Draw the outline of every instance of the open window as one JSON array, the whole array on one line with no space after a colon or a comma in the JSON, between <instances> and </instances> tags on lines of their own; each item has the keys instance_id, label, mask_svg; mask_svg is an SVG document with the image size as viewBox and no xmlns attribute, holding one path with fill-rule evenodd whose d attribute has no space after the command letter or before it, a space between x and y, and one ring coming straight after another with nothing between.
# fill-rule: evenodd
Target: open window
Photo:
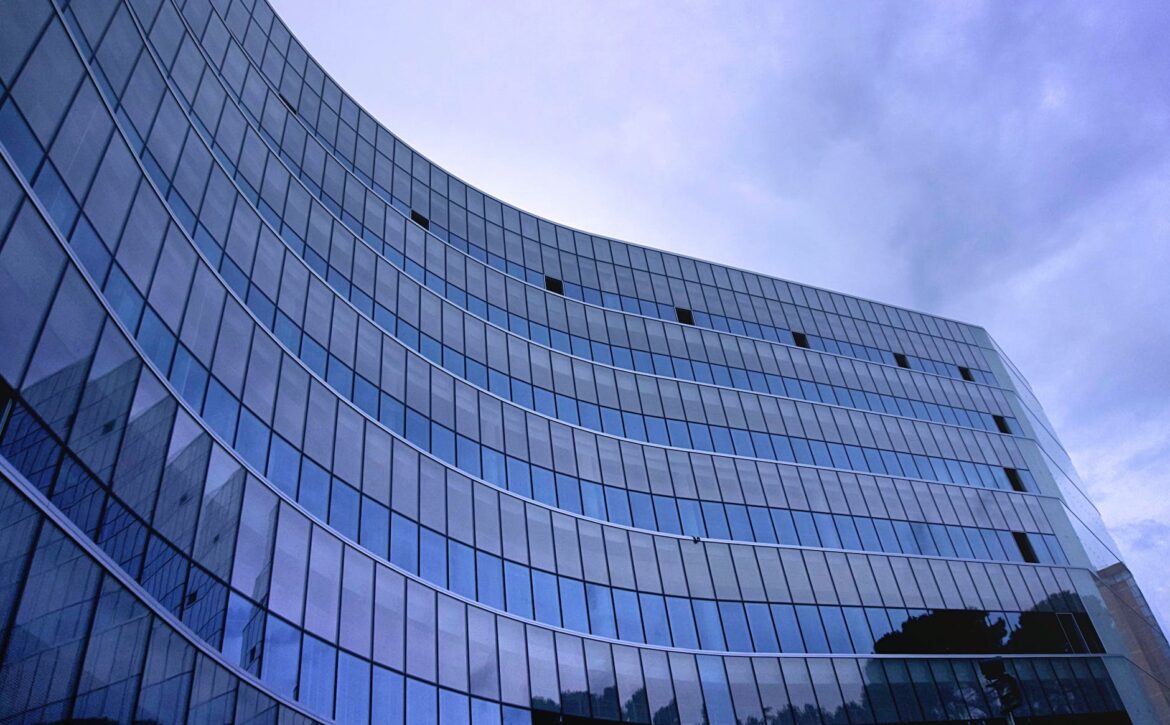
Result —
<instances>
[{"instance_id":1,"label":"open window","mask_svg":"<svg viewBox=\"0 0 1170 725\"><path fill-rule=\"evenodd\" d=\"M675 309L677 321L687 325L694 325L695 321L692 309L677 307Z\"/></svg>"},{"instance_id":2,"label":"open window","mask_svg":"<svg viewBox=\"0 0 1170 725\"><path fill-rule=\"evenodd\" d=\"M411 210L410 215L411 220L423 228L429 230L429 220L424 216L415 210Z\"/></svg>"},{"instance_id":3,"label":"open window","mask_svg":"<svg viewBox=\"0 0 1170 725\"><path fill-rule=\"evenodd\" d=\"M910 364L906 355L902 353L894 353L894 357L897 365L903 368L910 368Z\"/></svg>"},{"instance_id":4,"label":"open window","mask_svg":"<svg viewBox=\"0 0 1170 725\"><path fill-rule=\"evenodd\" d=\"M297 110L296 106L283 92L279 92L278 95L279 100L283 103L289 112L296 115Z\"/></svg>"},{"instance_id":5,"label":"open window","mask_svg":"<svg viewBox=\"0 0 1170 725\"><path fill-rule=\"evenodd\" d=\"M799 347L808 349L810 346L806 333L793 331L792 334L794 340L794 344Z\"/></svg>"},{"instance_id":6,"label":"open window","mask_svg":"<svg viewBox=\"0 0 1170 725\"><path fill-rule=\"evenodd\" d=\"M997 429L1000 433L1007 434L1013 434L1011 427L1005 417L1001 415L994 415L993 418Z\"/></svg>"},{"instance_id":7,"label":"open window","mask_svg":"<svg viewBox=\"0 0 1170 725\"><path fill-rule=\"evenodd\" d=\"M1004 470L1010 484L1013 490L1021 492L1026 491L1023 480L1017 469L1005 467Z\"/></svg>"},{"instance_id":8,"label":"open window","mask_svg":"<svg viewBox=\"0 0 1170 725\"><path fill-rule=\"evenodd\" d=\"M1012 535L1021 553L1025 562L1032 563L1040 563L1035 550L1030 541L1027 534L1022 532L1012 532Z\"/></svg>"},{"instance_id":9,"label":"open window","mask_svg":"<svg viewBox=\"0 0 1170 725\"><path fill-rule=\"evenodd\" d=\"M975 378L971 370L967 367L959 366L959 373L963 380L968 381L975 382Z\"/></svg>"},{"instance_id":10,"label":"open window","mask_svg":"<svg viewBox=\"0 0 1170 725\"><path fill-rule=\"evenodd\" d=\"M545 284L546 290L559 295L564 295L564 285L562 280L558 278L545 275Z\"/></svg>"}]
</instances>

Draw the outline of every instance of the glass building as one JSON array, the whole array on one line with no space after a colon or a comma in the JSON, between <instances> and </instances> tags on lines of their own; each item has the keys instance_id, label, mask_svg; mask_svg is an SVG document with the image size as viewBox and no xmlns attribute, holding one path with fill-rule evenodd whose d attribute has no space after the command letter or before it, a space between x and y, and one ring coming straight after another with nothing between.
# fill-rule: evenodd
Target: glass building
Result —
<instances>
[{"instance_id":1,"label":"glass building","mask_svg":"<svg viewBox=\"0 0 1170 725\"><path fill-rule=\"evenodd\" d=\"M0 13L0 721L392 722L490 725L587 722L772 724L994 721L1073 723L1170 721L1168 646L1026 382L981 328L584 233L527 214L459 181L396 138L335 85L262 0L6 0Z\"/></svg>"}]
</instances>

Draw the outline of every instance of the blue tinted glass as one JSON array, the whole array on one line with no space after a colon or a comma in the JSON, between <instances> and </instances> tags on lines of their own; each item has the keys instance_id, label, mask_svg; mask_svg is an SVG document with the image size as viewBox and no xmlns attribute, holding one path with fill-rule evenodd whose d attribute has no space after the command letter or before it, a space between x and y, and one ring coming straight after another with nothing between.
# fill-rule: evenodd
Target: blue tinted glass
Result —
<instances>
[{"instance_id":1,"label":"blue tinted glass","mask_svg":"<svg viewBox=\"0 0 1170 725\"><path fill-rule=\"evenodd\" d=\"M799 605L795 607L800 627L808 653L822 653L829 652L829 647L817 607L809 605Z\"/></svg>"},{"instance_id":2,"label":"blue tinted glass","mask_svg":"<svg viewBox=\"0 0 1170 725\"><path fill-rule=\"evenodd\" d=\"M557 502L555 486L555 479L552 472L538 466L532 466L531 472L533 491L533 497L539 501L553 507L557 507Z\"/></svg>"},{"instance_id":3,"label":"blue tinted glass","mask_svg":"<svg viewBox=\"0 0 1170 725\"><path fill-rule=\"evenodd\" d=\"M730 650L743 652L752 651L752 645L743 606L740 602L719 602L719 611L722 619L728 647Z\"/></svg>"},{"instance_id":4,"label":"blue tinted glass","mask_svg":"<svg viewBox=\"0 0 1170 725\"><path fill-rule=\"evenodd\" d=\"M295 498L300 474L300 455L295 448L279 436L274 435L272 438L267 471L267 478Z\"/></svg>"},{"instance_id":5,"label":"blue tinted glass","mask_svg":"<svg viewBox=\"0 0 1170 725\"><path fill-rule=\"evenodd\" d=\"M357 725L369 722L370 716L370 667L369 663L342 650L339 655L336 700L336 722L348 725Z\"/></svg>"},{"instance_id":6,"label":"blue tinted glass","mask_svg":"<svg viewBox=\"0 0 1170 725\"><path fill-rule=\"evenodd\" d=\"M594 634L606 637L616 637L617 633L612 601L609 588L591 583L586 585L590 631Z\"/></svg>"},{"instance_id":7,"label":"blue tinted glass","mask_svg":"<svg viewBox=\"0 0 1170 725\"><path fill-rule=\"evenodd\" d=\"M706 600L694 600L692 604L701 648L711 650L726 650L718 608L714 601Z\"/></svg>"},{"instance_id":8,"label":"blue tinted glass","mask_svg":"<svg viewBox=\"0 0 1170 725\"><path fill-rule=\"evenodd\" d=\"M532 583L536 620L555 626L560 626L561 622L559 598L557 581L555 576L539 570L532 569Z\"/></svg>"},{"instance_id":9,"label":"blue tinted glass","mask_svg":"<svg viewBox=\"0 0 1170 725\"><path fill-rule=\"evenodd\" d=\"M264 637L263 680L276 692L290 698L294 697L299 667L300 649L300 632L279 618L269 614Z\"/></svg>"},{"instance_id":10,"label":"blue tinted glass","mask_svg":"<svg viewBox=\"0 0 1170 725\"><path fill-rule=\"evenodd\" d=\"M832 548L841 548L841 543L839 538L831 515L823 513L813 513L813 519L817 534L820 538L821 546ZM802 518L798 517L798 523Z\"/></svg>"},{"instance_id":11,"label":"blue tinted glass","mask_svg":"<svg viewBox=\"0 0 1170 725\"><path fill-rule=\"evenodd\" d=\"M670 646L672 642L668 625L664 602L661 596L643 593L639 595L645 628L645 635L647 643L665 646Z\"/></svg>"},{"instance_id":12,"label":"blue tinted glass","mask_svg":"<svg viewBox=\"0 0 1170 725\"><path fill-rule=\"evenodd\" d=\"M506 605L508 611L526 618L532 618L533 612L532 592L528 568L506 560L504 564L506 595Z\"/></svg>"},{"instance_id":13,"label":"blue tinted glass","mask_svg":"<svg viewBox=\"0 0 1170 725\"><path fill-rule=\"evenodd\" d=\"M713 538L723 539L727 539L731 538L725 515L724 509L722 505L717 503L706 501L702 501L703 514L708 535Z\"/></svg>"},{"instance_id":14,"label":"blue tinted glass","mask_svg":"<svg viewBox=\"0 0 1170 725\"><path fill-rule=\"evenodd\" d=\"M466 725L470 724L469 715L469 703L468 696L441 688L439 692L439 701L440 721L441 725Z\"/></svg>"},{"instance_id":15,"label":"blue tinted glass","mask_svg":"<svg viewBox=\"0 0 1170 725\"><path fill-rule=\"evenodd\" d=\"M612 590L618 627L618 635L620 639L633 642L644 642L642 626L637 593L622 589Z\"/></svg>"},{"instance_id":16,"label":"blue tinted glass","mask_svg":"<svg viewBox=\"0 0 1170 725\"><path fill-rule=\"evenodd\" d=\"M206 401L204 405L203 418L211 428L227 441L233 440L235 433L240 404L214 377L209 384Z\"/></svg>"},{"instance_id":17,"label":"blue tinted glass","mask_svg":"<svg viewBox=\"0 0 1170 725\"><path fill-rule=\"evenodd\" d=\"M870 653L873 648L873 640L866 615L865 610L859 607L843 607L842 610L847 629L855 651L859 653Z\"/></svg>"},{"instance_id":18,"label":"blue tinted glass","mask_svg":"<svg viewBox=\"0 0 1170 725\"><path fill-rule=\"evenodd\" d=\"M422 725L437 725L437 706L436 687L411 678L406 678L406 722Z\"/></svg>"},{"instance_id":19,"label":"blue tinted glass","mask_svg":"<svg viewBox=\"0 0 1170 725\"><path fill-rule=\"evenodd\" d=\"M392 512L391 517L391 545L390 558L391 562L413 573L418 573L418 528L415 523L397 514Z\"/></svg>"},{"instance_id":20,"label":"blue tinted glass","mask_svg":"<svg viewBox=\"0 0 1170 725\"><path fill-rule=\"evenodd\" d=\"M698 656L697 660L705 705L705 709L710 723L733 723L737 722L726 680L722 659L714 656Z\"/></svg>"},{"instance_id":21,"label":"blue tinted glass","mask_svg":"<svg viewBox=\"0 0 1170 725\"><path fill-rule=\"evenodd\" d=\"M781 651L786 653L805 652L805 647L793 606L786 604L772 604L771 608L774 622L777 629Z\"/></svg>"},{"instance_id":22,"label":"blue tinted glass","mask_svg":"<svg viewBox=\"0 0 1170 725\"><path fill-rule=\"evenodd\" d=\"M691 499L679 499L677 500L683 534L691 536L706 536L707 532L703 521L701 508L699 502Z\"/></svg>"},{"instance_id":23,"label":"blue tinted glass","mask_svg":"<svg viewBox=\"0 0 1170 725\"><path fill-rule=\"evenodd\" d=\"M471 721L473 725L501 725L501 719L500 704L477 698L471 698Z\"/></svg>"},{"instance_id":24,"label":"blue tinted glass","mask_svg":"<svg viewBox=\"0 0 1170 725\"><path fill-rule=\"evenodd\" d=\"M587 481L582 481L581 486L582 508L584 515L594 518L602 519L606 519L604 491L601 485Z\"/></svg>"},{"instance_id":25,"label":"blue tinted glass","mask_svg":"<svg viewBox=\"0 0 1170 725\"><path fill-rule=\"evenodd\" d=\"M803 511L794 511L792 514L795 523L799 544L803 546L820 546L821 542L811 513Z\"/></svg>"},{"instance_id":26,"label":"blue tinted glass","mask_svg":"<svg viewBox=\"0 0 1170 725\"><path fill-rule=\"evenodd\" d=\"M630 503L633 514L633 524L635 527L652 530L656 528L655 519L651 498L648 494L637 492L629 492Z\"/></svg>"},{"instance_id":27,"label":"blue tinted glass","mask_svg":"<svg viewBox=\"0 0 1170 725\"><path fill-rule=\"evenodd\" d=\"M840 608L831 606L820 607L820 612L829 643L830 650L834 653L848 653L853 651L848 631Z\"/></svg>"},{"instance_id":28,"label":"blue tinted glass","mask_svg":"<svg viewBox=\"0 0 1170 725\"><path fill-rule=\"evenodd\" d=\"M298 691L300 702L312 711L328 718L332 718L336 657L336 649L312 636L305 636L302 648L301 673Z\"/></svg>"},{"instance_id":29,"label":"blue tinted glass","mask_svg":"<svg viewBox=\"0 0 1170 725\"><path fill-rule=\"evenodd\" d=\"M779 652L780 650L768 605L760 603L747 603L745 606L748 623L754 647L755 652Z\"/></svg>"},{"instance_id":30,"label":"blue tinted glass","mask_svg":"<svg viewBox=\"0 0 1170 725\"><path fill-rule=\"evenodd\" d=\"M764 508L756 506L747 507L753 534L754 540L763 543L777 543L772 520L768 510Z\"/></svg>"},{"instance_id":31,"label":"blue tinted glass","mask_svg":"<svg viewBox=\"0 0 1170 725\"><path fill-rule=\"evenodd\" d=\"M607 508L610 522L629 526L632 522L630 515L629 501L625 490L610 486L605 486L605 493Z\"/></svg>"},{"instance_id":32,"label":"blue tinted glass","mask_svg":"<svg viewBox=\"0 0 1170 725\"><path fill-rule=\"evenodd\" d=\"M449 588L455 592L470 599L476 599L475 557L474 552L471 548L461 543L451 540L448 548Z\"/></svg>"},{"instance_id":33,"label":"blue tinted glass","mask_svg":"<svg viewBox=\"0 0 1170 725\"><path fill-rule=\"evenodd\" d=\"M679 518L674 498L670 497L654 495L653 497L654 508L658 524L658 530L666 533L679 534L681 533Z\"/></svg>"},{"instance_id":34,"label":"blue tinted glass","mask_svg":"<svg viewBox=\"0 0 1170 725\"><path fill-rule=\"evenodd\" d=\"M448 569L447 556L448 552L447 539L443 536L423 526L419 531L419 575L425 579L442 587L446 587L448 579Z\"/></svg>"},{"instance_id":35,"label":"blue tinted glass","mask_svg":"<svg viewBox=\"0 0 1170 725\"><path fill-rule=\"evenodd\" d=\"M691 607L691 601L685 598L675 597L666 597L666 605L673 641L675 646L695 649L700 648Z\"/></svg>"},{"instance_id":36,"label":"blue tinted glass","mask_svg":"<svg viewBox=\"0 0 1170 725\"><path fill-rule=\"evenodd\" d=\"M383 557L388 557L389 533L389 512L386 507L367 497L362 497L360 542L363 547L377 555Z\"/></svg>"},{"instance_id":37,"label":"blue tinted glass","mask_svg":"<svg viewBox=\"0 0 1170 725\"><path fill-rule=\"evenodd\" d=\"M309 511L323 521L327 521L331 494L331 478L326 471L309 458L304 458L302 466L298 496L298 501Z\"/></svg>"},{"instance_id":38,"label":"blue tinted glass","mask_svg":"<svg viewBox=\"0 0 1170 725\"><path fill-rule=\"evenodd\" d=\"M580 495L580 491L577 480L575 478L562 474L556 474L557 492L558 504L561 509L567 510L578 514L582 513Z\"/></svg>"},{"instance_id":39,"label":"blue tinted glass","mask_svg":"<svg viewBox=\"0 0 1170 725\"><path fill-rule=\"evenodd\" d=\"M751 525L748 518L746 507L735 504L727 504L725 508L728 518L732 538L737 540L752 541L752 532Z\"/></svg>"},{"instance_id":40,"label":"blue tinted glass","mask_svg":"<svg viewBox=\"0 0 1170 725\"><path fill-rule=\"evenodd\" d=\"M559 585L561 606L563 618L563 627L580 632L589 633L589 620L586 607L584 586L582 582L564 577L559 577Z\"/></svg>"},{"instance_id":41,"label":"blue tinted glass","mask_svg":"<svg viewBox=\"0 0 1170 725\"><path fill-rule=\"evenodd\" d=\"M334 478L333 482L329 520L330 525L337 531L353 540L358 540L359 506L359 495L356 490L338 479Z\"/></svg>"},{"instance_id":42,"label":"blue tinted glass","mask_svg":"<svg viewBox=\"0 0 1170 725\"><path fill-rule=\"evenodd\" d=\"M504 590L502 564L500 558L482 551L476 551L476 568L478 600L484 604L500 609L505 609Z\"/></svg>"}]
</instances>

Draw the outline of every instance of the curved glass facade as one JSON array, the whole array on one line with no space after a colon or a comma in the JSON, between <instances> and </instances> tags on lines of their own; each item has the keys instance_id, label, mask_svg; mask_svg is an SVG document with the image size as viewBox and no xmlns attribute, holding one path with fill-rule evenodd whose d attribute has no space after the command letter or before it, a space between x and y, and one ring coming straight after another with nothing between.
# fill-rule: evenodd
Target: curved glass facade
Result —
<instances>
[{"instance_id":1,"label":"curved glass facade","mask_svg":"<svg viewBox=\"0 0 1170 725\"><path fill-rule=\"evenodd\" d=\"M1166 689L1132 649L1091 539L1099 526L1024 384L982 329L570 230L503 205L433 166L361 110L311 59L264 2L209 0L21 1L0 5L0 510L4 518L0 589L0 718L31 722L89 719L486 723L620 721L646 723L849 723L983 720L1011 713L1032 722L1138 722L1155 717Z\"/></svg>"}]
</instances>

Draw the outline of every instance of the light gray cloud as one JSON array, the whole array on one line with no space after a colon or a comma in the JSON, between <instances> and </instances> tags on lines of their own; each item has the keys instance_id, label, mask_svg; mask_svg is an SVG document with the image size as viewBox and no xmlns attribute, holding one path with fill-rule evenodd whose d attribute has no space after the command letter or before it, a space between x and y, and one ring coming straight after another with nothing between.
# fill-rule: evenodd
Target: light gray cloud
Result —
<instances>
[{"instance_id":1,"label":"light gray cloud","mask_svg":"<svg viewBox=\"0 0 1170 725\"><path fill-rule=\"evenodd\" d=\"M1170 283L1170 43L1170 6L1160 2L971 2L872 4L782 3L506 3L277 0L277 8L328 70L382 121L448 170L523 208L582 228L985 325L1028 376L1163 623L1170 621L1164 562L1170 559Z\"/></svg>"}]
</instances>

